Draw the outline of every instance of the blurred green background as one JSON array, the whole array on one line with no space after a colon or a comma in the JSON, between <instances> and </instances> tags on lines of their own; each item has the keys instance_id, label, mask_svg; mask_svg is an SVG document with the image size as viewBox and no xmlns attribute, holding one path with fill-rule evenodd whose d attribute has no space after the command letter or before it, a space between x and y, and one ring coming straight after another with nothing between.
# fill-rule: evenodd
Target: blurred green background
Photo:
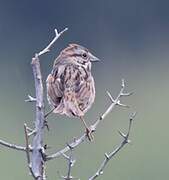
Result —
<instances>
[{"instance_id":1,"label":"blurred green background","mask_svg":"<svg viewBox=\"0 0 169 180\"><path fill-rule=\"evenodd\" d=\"M95 141L91 143L86 143L78 147L75 151L75 156L77 161L73 169L72 174L80 179L85 180L94 173L100 164L104 157L104 152L109 152L118 145L121 140L117 132L118 129L125 131L128 126L129 114L134 111L138 112L133 125L131 134L132 146L128 145L113 159L105 170L103 176L97 179L109 180L113 179L120 180L151 180L168 179L169 175L169 160L168 153L169 145L168 138L169 116L168 109L169 85L168 81L169 73L169 1L165 0L91 0L80 1L78 0L52 0L48 1L18 0L14 1L6 0L0 0L0 119L0 138L18 144L24 144L24 136L23 125L26 121L28 125L32 126L34 118L34 105L24 102L28 93L34 96L34 85L30 61L35 52L39 52L54 37L54 28L61 30L66 27L70 28L57 42L50 53L42 57L41 61L44 83L48 73L50 72L54 59L62 48L66 47L68 43L75 42L87 47L103 61L93 65L93 74L95 78L96 86L96 102L86 116L86 120L88 124L94 121L109 105L110 101L106 95L105 91L109 90L115 98L119 91L121 82L121 78L125 78L127 82L127 90L135 92L133 96L123 99L124 103L131 105L130 109L115 108L111 114L99 126L95 134ZM49 124L51 128L50 132L46 132L45 141L51 148L48 152L53 152L61 148L74 137L78 137L83 132L83 128L81 122L75 119L70 119L66 117L51 115L49 119ZM25 154L15 151L0 146L0 179L13 180L32 179L28 172ZM47 175L50 180L58 179L57 170L62 174L66 174L66 162L62 157L50 162L47 166Z\"/></svg>"}]
</instances>

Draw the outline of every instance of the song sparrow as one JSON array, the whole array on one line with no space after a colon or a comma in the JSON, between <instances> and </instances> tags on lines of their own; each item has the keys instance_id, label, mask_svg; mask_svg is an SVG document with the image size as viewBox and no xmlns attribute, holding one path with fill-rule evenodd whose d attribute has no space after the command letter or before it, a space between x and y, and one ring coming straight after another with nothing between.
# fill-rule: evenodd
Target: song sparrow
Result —
<instances>
[{"instance_id":1,"label":"song sparrow","mask_svg":"<svg viewBox=\"0 0 169 180\"><path fill-rule=\"evenodd\" d=\"M54 107L53 112L55 113L64 114L70 117L79 117L82 121L86 129L86 133L89 139L92 140L91 132L84 119L84 115L89 109L93 103L95 98L95 87L94 80L91 73L91 62L98 61L100 60L90 53L88 49L82 46L75 44L69 44L69 46L63 50L61 52L54 62L53 68L51 74L49 74L46 81L47 83L47 94L49 103Z\"/></svg>"}]
</instances>

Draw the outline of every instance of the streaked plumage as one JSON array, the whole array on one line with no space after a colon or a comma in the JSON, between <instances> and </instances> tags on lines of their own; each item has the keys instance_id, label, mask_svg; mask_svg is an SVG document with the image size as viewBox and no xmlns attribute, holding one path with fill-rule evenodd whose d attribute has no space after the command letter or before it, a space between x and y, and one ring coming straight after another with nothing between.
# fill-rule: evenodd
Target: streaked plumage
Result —
<instances>
[{"instance_id":1,"label":"streaked plumage","mask_svg":"<svg viewBox=\"0 0 169 180\"><path fill-rule=\"evenodd\" d=\"M47 94L49 103L55 108L53 112L55 113L64 114L70 117L73 116L82 118L84 115L90 108L94 101L95 97L95 89L94 80L91 73L91 62L99 60L89 52L88 49L76 44L71 44L61 52L54 62L53 68L51 74L48 75L47 81Z\"/></svg>"}]
</instances>

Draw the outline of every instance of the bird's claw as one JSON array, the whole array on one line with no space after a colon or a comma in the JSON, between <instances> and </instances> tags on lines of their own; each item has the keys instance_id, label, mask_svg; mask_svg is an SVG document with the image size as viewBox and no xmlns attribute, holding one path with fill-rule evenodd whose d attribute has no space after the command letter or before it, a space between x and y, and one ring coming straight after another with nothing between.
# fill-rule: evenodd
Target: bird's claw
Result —
<instances>
[{"instance_id":1,"label":"bird's claw","mask_svg":"<svg viewBox=\"0 0 169 180\"><path fill-rule=\"evenodd\" d=\"M94 137L92 133L93 132L90 128L86 128L86 135L89 141L92 142L94 139Z\"/></svg>"}]
</instances>

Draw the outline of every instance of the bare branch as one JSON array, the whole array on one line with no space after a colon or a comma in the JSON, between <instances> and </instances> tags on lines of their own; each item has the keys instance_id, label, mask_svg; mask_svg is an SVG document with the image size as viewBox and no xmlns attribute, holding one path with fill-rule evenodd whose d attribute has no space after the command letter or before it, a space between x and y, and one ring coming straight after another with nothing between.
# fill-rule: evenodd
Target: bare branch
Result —
<instances>
[{"instance_id":1,"label":"bare branch","mask_svg":"<svg viewBox=\"0 0 169 180\"><path fill-rule=\"evenodd\" d=\"M112 103L105 112L101 115L99 119L97 120L96 121L91 127L93 131L95 131L97 126L100 122L101 120L105 119L105 118L113 109L116 105L119 105L124 107L128 107L128 105L124 105L120 103L120 99L122 96L123 93L124 95L125 85L127 83L124 83L124 79L122 79L121 85L121 89L119 93L115 99L113 98L111 94L107 91L107 93L109 97L112 102Z\"/></svg>"},{"instance_id":2,"label":"bare branch","mask_svg":"<svg viewBox=\"0 0 169 180\"><path fill-rule=\"evenodd\" d=\"M27 158L28 166L30 166L30 161L29 148L29 144L28 137L27 126L25 123L24 126L25 137L26 145L26 152Z\"/></svg>"},{"instance_id":3,"label":"bare branch","mask_svg":"<svg viewBox=\"0 0 169 180\"><path fill-rule=\"evenodd\" d=\"M29 137L36 134L36 130L35 129L33 130L29 133L28 132L28 137Z\"/></svg>"},{"instance_id":4,"label":"bare branch","mask_svg":"<svg viewBox=\"0 0 169 180\"><path fill-rule=\"evenodd\" d=\"M0 145L1 145L8 148L20 151L26 152L28 149L30 153L32 150L32 148L29 144L27 148L27 145L26 147L18 145L12 144L3 140L0 140ZM24 128L26 125L25 123Z\"/></svg>"},{"instance_id":5,"label":"bare branch","mask_svg":"<svg viewBox=\"0 0 169 180\"><path fill-rule=\"evenodd\" d=\"M112 111L115 106L115 105L119 105L120 101L120 99L124 93L125 87L124 79L123 81L122 79L121 87L120 91L116 98L114 100L113 98L109 92L107 92L108 95L111 100L112 103L111 104L102 115L98 118L94 124L90 126L90 128L92 131L93 132L95 131L99 123ZM60 156L64 153L65 153L71 149L68 146L59 151L51 155L46 156L46 161L51 160ZM71 144L70 142L70 146L74 148L78 146L83 142L84 142L86 138L86 134L83 134L82 136L77 139L75 139Z\"/></svg>"},{"instance_id":6,"label":"bare branch","mask_svg":"<svg viewBox=\"0 0 169 180\"><path fill-rule=\"evenodd\" d=\"M71 175L71 170L74 165L76 161L77 160L73 159L73 149L68 143L68 145L70 148L70 155L69 156L64 153L62 153L62 155L66 160L68 163L68 168L67 175L65 176L60 175L60 172L59 174L60 178L66 180L79 179L74 177Z\"/></svg>"},{"instance_id":7,"label":"bare branch","mask_svg":"<svg viewBox=\"0 0 169 180\"><path fill-rule=\"evenodd\" d=\"M54 159L60 156L64 153L68 152L70 149L70 147L66 146L66 147L59 151L51 155L47 155L46 158L47 161ZM73 148L74 148L81 144L81 143L85 141L86 137L86 134L83 134L80 138L76 139L74 139L72 143L68 144Z\"/></svg>"},{"instance_id":8,"label":"bare branch","mask_svg":"<svg viewBox=\"0 0 169 180\"><path fill-rule=\"evenodd\" d=\"M63 33L69 29L67 28L64 29L64 30L59 33L58 32L56 28L55 31L55 36L53 40L49 43L49 45L40 52L39 51L38 56L42 56L41 55L46 53L49 52L51 47Z\"/></svg>"},{"instance_id":9,"label":"bare branch","mask_svg":"<svg viewBox=\"0 0 169 180\"><path fill-rule=\"evenodd\" d=\"M124 133L120 132L120 134L123 138L123 140L117 148L109 154L105 153L105 158L103 162L101 164L99 168L95 174L91 177L90 176L89 180L93 180L97 178L99 176L103 174L103 171L110 160L123 148L126 144L130 143L130 140L128 139L130 134L131 127L133 120L134 116L135 118L136 113L133 113L130 118L128 130L126 136Z\"/></svg>"},{"instance_id":10,"label":"bare branch","mask_svg":"<svg viewBox=\"0 0 169 180\"><path fill-rule=\"evenodd\" d=\"M73 176L71 176L71 170L74 165L75 161L74 159L73 161L72 154L72 150L71 150L70 154L71 155L66 158L68 162L68 169L67 176L65 178L66 180L70 180L73 179Z\"/></svg>"},{"instance_id":11,"label":"bare branch","mask_svg":"<svg viewBox=\"0 0 169 180\"><path fill-rule=\"evenodd\" d=\"M26 147L25 147L18 145L12 144L2 140L0 140L0 145L10 148L16 150L25 152L26 151Z\"/></svg>"},{"instance_id":12,"label":"bare branch","mask_svg":"<svg viewBox=\"0 0 169 180\"><path fill-rule=\"evenodd\" d=\"M30 162L31 164L31 171L33 175L36 180L42 180L46 179L45 174L45 168L44 164L45 160L45 150L43 146L43 131L45 123L44 103L43 90L42 76L41 72L39 56L43 55L44 54L49 51L51 47L56 41L67 29L66 27L64 30L59 33L58 33L56 29L55 30L55 36L53 40L51 41L47 47L37 54L34 55L36 56L32 58L32 62L31 62L35 84L36 98L36 114L35 125L35 129L36 130L32 131L31 135L33 134L34 135L32 145L32 154Z\"/></svg>"},{"instance_id":13,"label":"bare branch","mask_svg":"<svg viewBox=\"0 0 169 180\"><path fill-rule=\"evenodd\" d=\"M36 98L35 98L30 95L28 95L28 99L25 100L25 102L36 102Z\"/></svg>"},{"instance_id":14,"label":"bare branch","mask_svg":"<svg viewBox=\"0 0 169 180\"><path fill-rule=\"evenodd\" d=\"M30 156L29 152L30 154L29 142L28 129L30 130L30 129L25 123L24 126L25 137L26 147L26 154L28 167L31 173L35 180L36 180L36 177L35 177L33 172L32 169L30 161Z\"/></svg>"},{"instance_id":15,"label":"bare branch","mask_svg":"<svg viewBox=\"0 0 169 180\"><path fill-rule=\"evenodd\" d=\"M43 134L44 116L44 107L43 94L43 90L42 77L40 69L40 64L39 60L38 55L34 55L36 56L32 59L32 66L35 84L36 96L36 115L35 126L36 134L34 134L32 145L33 151L32 149L31 167L32 165L31 169L36 180L43 180L42 174L43 174L43 163L42 155L40 151L43 146Z\"/></svg>"}]
</instances>

